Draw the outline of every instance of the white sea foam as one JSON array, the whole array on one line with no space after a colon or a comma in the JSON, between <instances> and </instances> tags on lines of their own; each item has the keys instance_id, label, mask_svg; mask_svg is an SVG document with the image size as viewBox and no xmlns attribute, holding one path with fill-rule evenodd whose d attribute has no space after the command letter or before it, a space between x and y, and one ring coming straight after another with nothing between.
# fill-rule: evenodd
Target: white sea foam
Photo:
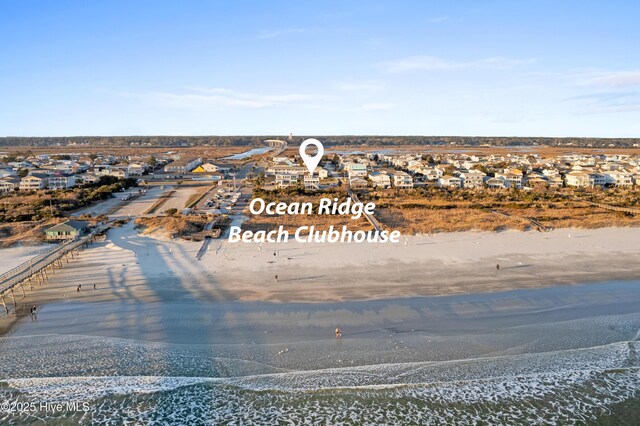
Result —
<instances>
[{"instance_id":1,"label":"white sea foam","mask_svg":"<svg viewBox=\"0 0 640 426\"><path fill-rule=\"evenodd\" d=\"M452 421L471 422L481 420L491 423L522 421L529 423L566 423L592 420L606 412L611 405L638 396L640 385L640 370L636 353L638 342L621 342L598 347L546 353L441 362L425 362L373 365L354 367L248 375L240 377L168 377L154 376L14 378L5 380L8 390L28 400L60 401L74 399L90 399L97 407L90 421L97 423L106 422L113 413L141 422L171 422L177 419L185 421L198 412L197 418L218 421L270 422L284 419L299 423L322 420L332 423L401 423L409 419L422 423Z\"/></svg>"}]
</instances>

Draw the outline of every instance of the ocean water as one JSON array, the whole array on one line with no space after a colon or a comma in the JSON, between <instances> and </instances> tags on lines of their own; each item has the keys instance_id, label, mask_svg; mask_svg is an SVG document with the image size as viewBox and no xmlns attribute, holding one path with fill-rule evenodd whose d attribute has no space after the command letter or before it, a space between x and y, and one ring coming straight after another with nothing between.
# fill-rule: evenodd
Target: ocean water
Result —
<instances>
[{"instance_id":1,"label":"ocean water","mask_svg":"<svg viewBox=\"0 0 640 426\"><path fill-rule=\"evenodd\" d=\"M406 362L353 365L320 369L294 370L241 358L242 354L253 359L259 348L216 348L199 345L169 345L100 337L41 336L36 338L7 338L3 343L2 376L14 375L0 380L0 400L20 402L24 405L74 401L87 404L88 410L65 411L58 413L26 410L0 413L0 422L26 424L64 419L85 424L149 424L289 423L298 424L405 424L409 422L424 424L460 423L557 424L591 423L613 412L616 404L639 398L640 388L639 341L623 341L595 347L528 354L505 355L446 361ZM304 357L304 345L277 352L285 356L293 351Z\"/></svg>"},{"instance_id":2,"label":"ocean water","mask_svg":"<svg viewBox=\"0 0 640 426\"><path fill-rule=\"evenodd\" d=\"M640 413L640 309L634 297L638 283L542 290L515 294L531 306L526 312L503 314L473 313L473 320L454 313L426 323L425 316L346 329L344 339L322 338L312 328L292 326L285 330L252 328L241 321L242 335L216 337L231 325L216 327L213 340L201 331L179 343L101 335L119 331L101 329L97 320L87 334L29 334L25 325L11 336L0 338L0 424L189 424L603 424L634 424ZM498 294L441 299L407 299L405 308L427 306L459 306L470 303L498 303ZM339 305L351 311L383 309L384 302L361 302ZM547 306L551 299L558 299L558 307ZM300 307L277 306L278 312ZM325 305L309 306L309 310L324 309ZM59 403L65 408L58 410L48 409ZM544 300L545 310L535 310ZM631 302L625 305L614 294ZM244 311L256 308L242 304Z\"/></svg>"}]
</instances>

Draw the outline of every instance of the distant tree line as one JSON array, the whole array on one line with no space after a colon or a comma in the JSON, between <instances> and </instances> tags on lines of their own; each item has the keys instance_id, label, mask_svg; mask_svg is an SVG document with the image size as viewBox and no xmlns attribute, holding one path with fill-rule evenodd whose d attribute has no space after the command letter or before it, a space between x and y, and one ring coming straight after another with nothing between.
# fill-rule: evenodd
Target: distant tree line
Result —
<instances>
[{"instance_id":1,"label":"distant tree line","mask_svg":"<svg viewBox=\"0 0 640 426\"><path fill-rule=\"evenodd\" d=\"M476 137L454 136L321 136L296 136L291 143L295 146L308 137L317 137L327 146L341 145L358 147L375 146L421 145L430 146L449 146L453 145L464 146L532 146L536 145L568 147L572 146L601 148L614 147L629 147L640 146L640 138L586 138L570 137L562 138L540 137ZM263 146L266 139L280 139L287 140L286 137L266 135L262 136L121 136L103 137L89 136L67 137L0 137L0 147L29 147L66 146L83 145L113 147L180 147L203 146L228 147L246 147Z\"/></svg>"}]
</instances>

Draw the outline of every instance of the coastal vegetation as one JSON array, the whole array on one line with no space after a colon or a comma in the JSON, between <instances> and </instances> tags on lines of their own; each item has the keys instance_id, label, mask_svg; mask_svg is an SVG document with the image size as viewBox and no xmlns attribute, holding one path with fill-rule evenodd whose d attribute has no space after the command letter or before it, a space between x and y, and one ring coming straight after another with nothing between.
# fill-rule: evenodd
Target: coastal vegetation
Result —
<instances>
[{"instance_id":1,"label":"coastal vegetation","mask_svg":"<svg viewBox=\"0 0 640 426\"><path fill-rule=\"evenodd\" d=\"M74 210L111 197L113 193L132 187L136 184L136 180L131 178L125 179L116 178L112 176L102 176L98 182L64 190L46 190L13 192L0 195L0 222L12 222L35 221L60 217L64 214Z\"/></svg>"},{"instance_id":2,"label":"coastal vegetation","mask_svg":"<svg viewBox=\"0 0 640 426\"><path fill-rule=\"evenodd\" d=\"M564 228L597 228L611 226L640 226L640 215L616 211L592 204L597 203L640 210L640 189L635 188L587 189L577 189L567 188L532 191L509 189L459 189L454 191L435 187L425 187L406 191L388 190L373 190L359 195L360 201L376 203L375 215L384 227L408 234L467 231L472 230L484 231L521 230ZM243 224L243 228L253 230L272 230L283 224L288 231L302 225L314 224L317 229L325 229L332 225L346 225L351 229L370 229L371 225L363 218L355 221L344 215L301 216L295 215L274 216L249 214L249 220ZM271 200L319 203L320 198L328 195L322 192L308 193L296 187L272 191L260 190L260 197ZM347 192L343 189L333 189L328 193L345 198Z\"/></svg>"},{"instance_id":3,"label":"coastal vegetation","mask_svg":"<svg viewBox=\"0 0 640 426\"><path fill-rule=\"evenodd\" d=\"M191 215L185 216L174 213L164 216L144 217L140 217L135 220L136 228L144 235L151 235L172 238L176 238L203 231L204 227L211 220L205 216Z\"/></svg>"}]
</instances>

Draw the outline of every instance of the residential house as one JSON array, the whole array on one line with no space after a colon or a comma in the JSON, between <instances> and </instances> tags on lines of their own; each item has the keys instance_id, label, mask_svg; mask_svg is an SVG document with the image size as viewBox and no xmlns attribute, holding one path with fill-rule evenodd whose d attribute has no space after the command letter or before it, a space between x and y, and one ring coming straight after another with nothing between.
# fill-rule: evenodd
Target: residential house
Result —
<instances>
[{"instance_id":1,"label":"residential house","mask_svg":"<svg viewBox=\"0 0 640 426\"><path fill-rule=\"evenodd\" d=\"M67 220L67 221L51 227L45 230L45 238L49 241L61 241L74 239L87 233L89 229L87 222L74 220Z\"/></svg>"},{"instance_id":2,"label":"residential house","mask_svg":"<svg viewBox=\"0 0 640 426\"><path fill-rule=\"evenodd\" d=\"M19 189L24 191L44 189L48 187L48 175L41 173L33 173L21 179L19 186Z\"/></svg>"},{"instance_id":3,"label":"residential house","mask_svg":"<svg viewBox=\"0 0 640 426\"><path fill-rule=\"evenodd\" d=\"M329 171L323 168L319 167L316 169L318 173L318 177L321 179L325 179L329 177Z\"/></svg>"},{"instance_id":4,"label":"residential house","mask_svg":"<svg viewBox=\"0 0 640 426\"><path fill-rule=\"evenodd\" d=\"M20 180L18 177L3 177L5 178L0 178L0 193L12 192L19 188Z\"/></svg>"},{"instance_id":5,"label":"residential house","mask_svg":"<svg viewBox=\"0 0 640 426\"><path fill-rule=\"evenodd\" d=\"M354 178L349 180L349 185L351 189L356 190L362 190L367 189L368 185L368 183L365 179L361 178Z\"/></svg>"},{"instance_id":6,"label":"residential house","mask_svg":"<svg viewBox=\"0 0 640 426\"><path fill-rule=\"evenodd\" d=\"M471 170L465 171L460 173L459 176L462 181L462 186L465 188L479 188L483 186L484 179L487 175L485 173L478 170Z\"/></svg>"},{"instance_id":7,"label":"residential house","mask_svg":"<svg viewBox=\"0 0 640 426\"><path fill-rule=\"evenodd\" d=\"M368 174L367 169L365 164L355 163L350 163L345 167L348 172L348 177L350 180L357 177L365 178Z\"/></svg>"},{"instance_id":8,"label":"residential house","mask_svg":"<svg viewBox=\"0 0 640 426\"><path fill-rule=\"evenodd\" d=\"M633 175L622 171L610 171L605 174L605 177L608 183L613 184L616 186L632 186L634 182L633 181Z\"/></svg>"},{"instance_id":9,"label":"residential house","mask_svg":"<svg viewBox=\"0 0 640 426\"><path fill-rule=\"evenodd\" d=\"M220 167L210 162L203 162L203 163L199 165L191 171L193 172L191 173L212 173L220 171Z\"/></svg>"},{"instance_id":10,"label":"residential house","mask_svg":"<svg viewBox=\"0 0 640 426\"><path fill-rule=\"evenodd\" d=\"M522 189L522 174L515 173L511 172L507 172L505 173L495 173L495 177L500 179L504 181L504 187L509 188Z\"/></svg>"},{"instance_id":11,"label":"residential house","mask_svg":"<svg viewBox=\"0 0 640 426\"><path fill-rule=\"evenodd\" d=\"M276 186L279 188L285 188L297 185L299 175L297 174L283 172L276 174L275 179Z\"/></svg>"},{"instance_id":12,"label":"residential house","mask_svg":"<svg viewBox=\"0 0 640 426\"><path fill-rule=\"evenodd\" d=\"M308 190L316 190L320 189L320 178L310 174L306 174L304 177L303 184L305 189Z\"/></svg>"},{"instance_id":13,"label":"residential house","mask_svg":"<svg viewBox=\"0 0 640 426\"><path fill-rule=\"evenodd\" d=\"M381 172L377 171L369 174L369 179L371 180L374 187L387 188L391 188L391 179L389 175L385 172Z\"/></svg>"},{"instance_id":14,"label":"residential house","mask_svg":"<svg viewBox=\"0 0 640 426\"><path fill-rule=\"evenodd\" d=\"M462 179L459 178L454 176L449 175L445 175L438 179L438 186L444 188L461 188L462 184Z\"/></svg>"},{"instance_id":15,"label":"residential house","mask_svg":"<svg viewBox=\"0 0 640 426\"><path fill-rule=\"evenodd\" d=\"M491 189L504 189L506 188L504 179L499 178L495 177L491 177L486 180L485 183L486 186Z\"/></svg>"},{"instance_id":16,"label":"residential house","mask_svg":"<svg viewBox=\"0 0 640 426\"><path fill-rule=\"evenodd\" d=\"M180 173L182 174L190 172L203 162L201 157L182 157L175 160L175 161L164 166L164 173Z\"/></svg>"},{"instance_id":17,"label":"residential house","mask_svg":"<svg viewBox=\"0 0 640 426\"><path fill-rule=\"evenodd\" d=\"M398 171L393 174L393 187L401 189L409 189L413 188L413 180L411 176L407 173L402 171Z\"/></svg>"},{"instance_id":18,"label":"residential house","mask_svg":"<svg viewBox=\"0 0 640 426\"><path fill-rule=\"evenodd\" d=\"M56 173L49 176L48 179L48 188L56 190L59 189L65 189L75 187L76 183L75 175L72 174Z\"/></svg>"},{"instance_id":19,"label":"residential house","mask_svg":"<svg viewBox=\"0 0 640 426\"><path fill-rule=\"evenodd\" d=\"M139 176L143 175L146 170L146 166L140 163L130 163L127 167L127 172L128 176Z\"/></svg>"}]
</instances>

